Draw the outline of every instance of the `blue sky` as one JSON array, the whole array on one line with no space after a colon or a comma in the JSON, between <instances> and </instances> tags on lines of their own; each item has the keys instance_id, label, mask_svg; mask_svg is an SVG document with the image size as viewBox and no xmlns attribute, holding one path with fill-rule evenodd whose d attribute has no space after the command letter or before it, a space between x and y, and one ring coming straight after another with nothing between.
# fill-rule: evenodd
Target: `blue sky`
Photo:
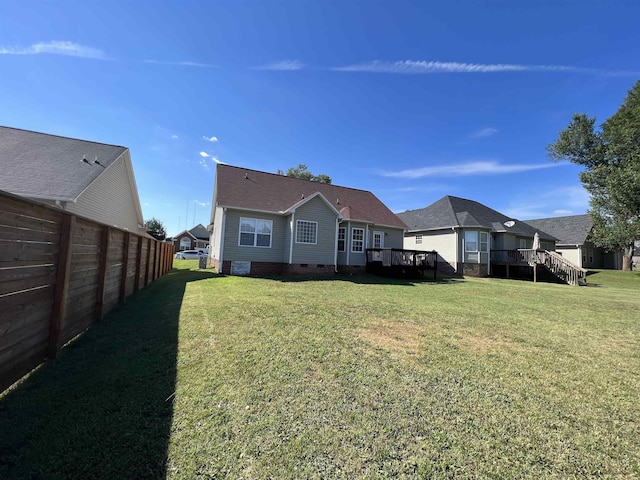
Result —
<instances>
[{"instance_id":1,"label":"blue sky","mask_svg":"<svg viewBox=\"0 0 640 480\"><path fill-rule=\"evenodd\" d=\"M395 212L424 207L447 194L473 199L519 219L585 213L589 200L578 179L579 167L549 161L545 149L576 112L587 113L601 123L618 109L627 92L640 77L640 3L636 0L591 1L347 1L320 0L204 2L186 1L76 1L20 2L0 0L0 124L130 147L144 216L160 218L171 236L198 222L208 225L216 162L271 172L305 163L313 173L328 173L334 184L371 190Z\"/></svg>"}]
</instances>

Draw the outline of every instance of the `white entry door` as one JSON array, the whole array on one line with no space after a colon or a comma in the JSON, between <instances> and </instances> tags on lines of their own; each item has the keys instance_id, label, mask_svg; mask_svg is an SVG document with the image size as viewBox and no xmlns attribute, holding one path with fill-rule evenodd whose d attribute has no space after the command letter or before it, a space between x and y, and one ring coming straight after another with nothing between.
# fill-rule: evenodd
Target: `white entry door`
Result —
<instances>
[{"instance_id":1,"label":"white entry door","mask_svg":"<svg viewBox=\"0 0 640 480\"><path fill-rule=\"evenodd\" d=\"M374 231L373 234L373 248L384 248L384 232Z\"/></svg>"}]
</instances>

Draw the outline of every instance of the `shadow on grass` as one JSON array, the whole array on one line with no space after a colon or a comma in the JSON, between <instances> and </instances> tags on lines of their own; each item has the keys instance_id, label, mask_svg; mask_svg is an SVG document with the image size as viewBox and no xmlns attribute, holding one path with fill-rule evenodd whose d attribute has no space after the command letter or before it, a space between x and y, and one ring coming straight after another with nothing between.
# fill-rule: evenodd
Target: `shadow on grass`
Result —
<instances>
[{"instance_id":1,"label":"shadow on grass","mask_svg":"<svg viewBox=\"0 0 640 480\"><path fill-rule=\"evenodd\" d=\"M173 410L173 394L175 390L179 313L187 283L214 277L210 272L174 269L115 308L104 318L64 348L56 359L43 365L0 397L0 479L21 479L164 478Z\"/></svg>"},{"instance_id":2,"label":"shadow on grass","mask_svg":"<svg viewBox=\"0 0 640 480\"><path fill-rule=\"evenodd\" d=\"M365 285L388 285L415 286L419 284L456 284L463 283L464 279L460 277L446 276L439 276L434 280L432 274L428 274L423 278L398 278L381 276L370 274L349 275L347 274L337 274L335 275L326 277L300 276L273 276L263 277L287 283L308 282L328 282L343 281Z\"/></svg>"}]
</instances>

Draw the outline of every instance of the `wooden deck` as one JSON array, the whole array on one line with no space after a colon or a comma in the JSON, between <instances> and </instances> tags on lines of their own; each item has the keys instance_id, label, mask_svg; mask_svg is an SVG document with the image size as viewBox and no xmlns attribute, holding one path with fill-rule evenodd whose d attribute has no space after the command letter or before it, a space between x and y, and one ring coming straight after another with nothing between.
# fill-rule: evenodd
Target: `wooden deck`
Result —
<instances>
[{"instance_id":1,"label":"wooden deck","mask_svg":"<svg viewBox=\"0 0 640 480\"><path fill-rule=\"evenodd\" d=\"M492 265L502 265L506 266L506 275L508 279L510 274L509 267L532 267L534 283L537 279L538 266L540 265L559 279L571 285L577 286L586 284L586 270L573 264L562 256L555 252L541 249L536 250L530 249L521 249L517 250L492 250L490 260Z\"/></svg>"},{"instance_id":2,"label":"wooden deck","mask_svg":"<svg viewBox=\"0 0 640 480\"><path fill-rule=\"evenodd\" d=\"M437 251L428 251L410 250L391 248L371 248L366 250L366 272L378 275L396 277L423 278L425 270L433 270L433 279L436 279L437 273Z\"/></svg>"}]
</instances>

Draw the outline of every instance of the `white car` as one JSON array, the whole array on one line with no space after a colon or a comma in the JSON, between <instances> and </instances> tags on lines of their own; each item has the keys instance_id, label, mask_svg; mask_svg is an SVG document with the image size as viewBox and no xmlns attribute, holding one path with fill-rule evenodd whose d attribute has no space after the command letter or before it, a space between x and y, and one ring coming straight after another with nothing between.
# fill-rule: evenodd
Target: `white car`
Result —
<instances>
[{"instance_id":1,"label":"white car","mask_svg":"<svg viewBox=\"0 0 640 480\"><path fill-rule=\"evenodd\" d=\"M184 251L180 251L175 254L175 259L197 259L201 257L207 255L197 250L182 250Z\"/></svg>"}]
</instances>

